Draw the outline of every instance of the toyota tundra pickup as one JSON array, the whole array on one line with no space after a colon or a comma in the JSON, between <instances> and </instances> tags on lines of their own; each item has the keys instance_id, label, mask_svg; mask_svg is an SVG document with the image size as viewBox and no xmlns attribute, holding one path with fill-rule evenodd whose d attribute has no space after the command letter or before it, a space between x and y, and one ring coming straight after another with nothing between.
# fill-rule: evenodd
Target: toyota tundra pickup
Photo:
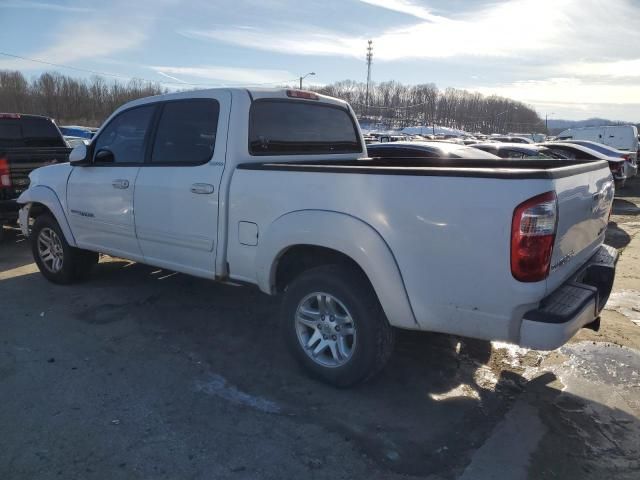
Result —
<instances>
[{"instance_id":1,"label":"toyota tundra pickup","mask_svg":"<svg viewBox=\"0 0 640 480\"><path fill-rule=\"evenodd\" d=\"M354 112L346 102L306 91L261 89L215 89L171 94L137 100L120 107L104 124L88 146L79 145L70 153L70 162L32 171L30 187L19 197L21 229L31 237L34 259L43 275L52 282L66 284L86 278L101 253L213 280L257 285L264 293L282 296L281 325L284 339L299 362L314 376L337 386L349 386L370 377L382 368L392 352L394 328L440 332L490 340L501 340L539 349L556 349L584 326L596 327L612 286L617 253L603 243L615 187L606 161L556 160L369 158Z\"/></svg>"}]
</instances>

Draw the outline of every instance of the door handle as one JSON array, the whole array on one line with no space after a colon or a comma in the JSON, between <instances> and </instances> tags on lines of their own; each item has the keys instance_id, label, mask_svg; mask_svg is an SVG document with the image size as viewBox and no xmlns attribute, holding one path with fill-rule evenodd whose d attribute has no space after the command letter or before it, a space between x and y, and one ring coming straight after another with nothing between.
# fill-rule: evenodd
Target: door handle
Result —
<instances>
[{"instance_id":1,"label":"door handle","mask_svg":"<svg viewBox=\"0 0 640 480\"><path fill-rule=\"evenodd\" d=\"M112 185L114 188L121 189L127 189L129 186L129 181L125 179L117 179L112 181Z\"/></svg>"},{"instance_id":2,"label":"door handle","mask_svg":"<svg viewBox=\"0 0 640 480\"><path fill-rule=\"evenodd\" d=\"M212 194L214 191L214 186L206 183L195 183L191 185L190 190L192 193L199 194Z\"/></svg>"}]
</instances>

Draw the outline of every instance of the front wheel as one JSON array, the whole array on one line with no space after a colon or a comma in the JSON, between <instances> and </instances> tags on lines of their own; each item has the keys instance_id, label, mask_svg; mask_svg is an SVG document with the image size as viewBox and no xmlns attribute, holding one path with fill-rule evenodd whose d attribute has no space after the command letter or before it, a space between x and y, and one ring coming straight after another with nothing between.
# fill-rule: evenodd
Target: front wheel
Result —
<instances>
[{"instance_id":1,"label":"front wheel","mask_svg":"<svg viewBox=\"0 0 640 480\"><path fill-rule=\"evenodd\" d=\"M51 282L61 284L69 284L87 278L92 268L98 261L98 254L96 253L72 247L67 242L56 220L50 214L45 214L38 217L35 221L31 232L32 244L32 252L36 263L41 273Z\"/></svg>"},{"instance_id":2,"label":"front wheel","mask_svg":"<svg viewBox=\"0 0 640 480\"><path fill-rule=\"evenodd\" d=\"M347 387L366 380L376 374L384 367L392 352L394 335L375 294L366 277L355 268L341 265L328 265L309 270L301 274L286 289L282 305L281 324L286 343L295 357L312 376L339 387Z\"/></svg>"}]
</instances>

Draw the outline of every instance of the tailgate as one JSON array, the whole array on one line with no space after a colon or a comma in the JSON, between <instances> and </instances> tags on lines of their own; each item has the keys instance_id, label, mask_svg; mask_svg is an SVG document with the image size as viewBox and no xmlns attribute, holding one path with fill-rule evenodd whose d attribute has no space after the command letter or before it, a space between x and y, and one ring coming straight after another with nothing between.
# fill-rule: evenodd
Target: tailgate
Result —
<instances>
[{"instance_id":1,"label":"tailgate","mask_svg":"<svg viewBox=\"0 0 640 480\"><path fill-rule=\"evenodd\" d=\"M602 162L602 168L594 171L586 172L555 180L555 186L558 202L558 221L556 237L552 254L550 274L547 281L547 291L553 291L592 256L603 241L607 226L614 193L614 184L607 163Z\"/></svg>"},{"instance_id":2,"label":"tailgate","mask_svg":"<svg viewBox=\"0 0 640 480\"><path fill-rule=\"evenodd\" d=\"M43 166L56 163L60 163L68 161L69 148L65 147L39 148L25 147L21 148L4 149L5 154L8 159L12 185L8 192L5 192L7 198L17 198L22 192L28 188L29 182L28 174L32 171Z\"/></svg>"}]
</instances>

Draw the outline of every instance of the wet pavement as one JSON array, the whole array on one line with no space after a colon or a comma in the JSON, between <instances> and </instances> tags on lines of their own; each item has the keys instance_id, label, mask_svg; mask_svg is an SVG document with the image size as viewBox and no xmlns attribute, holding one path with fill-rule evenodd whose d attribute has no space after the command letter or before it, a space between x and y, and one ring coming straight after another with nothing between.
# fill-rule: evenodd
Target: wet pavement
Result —
<instances>
[{"instance_id":1,"label":"wet pavement","mask_svg":"<svg viewBox=\"0 0 640 480\"><path fill-rule=\"evenodd\" d=\"M640 479L640 329L637 322L640 242L637 212L639 181L624 190L613 218L607 241L622 250L616 287L599 332L584 331L557 352L537 352L498 342L491 343L435 334L401 332L393 359L380 376L356 389L337 390L310 380L296 367L282 347L276 326L278 301L252 289L222 285L116 259L103 258L90 282L70 288L48 284L35 269L26 242L14 231L0 247L0 478L165 479L400 478L455 479Z\"/></svg>"}]
</instances>

